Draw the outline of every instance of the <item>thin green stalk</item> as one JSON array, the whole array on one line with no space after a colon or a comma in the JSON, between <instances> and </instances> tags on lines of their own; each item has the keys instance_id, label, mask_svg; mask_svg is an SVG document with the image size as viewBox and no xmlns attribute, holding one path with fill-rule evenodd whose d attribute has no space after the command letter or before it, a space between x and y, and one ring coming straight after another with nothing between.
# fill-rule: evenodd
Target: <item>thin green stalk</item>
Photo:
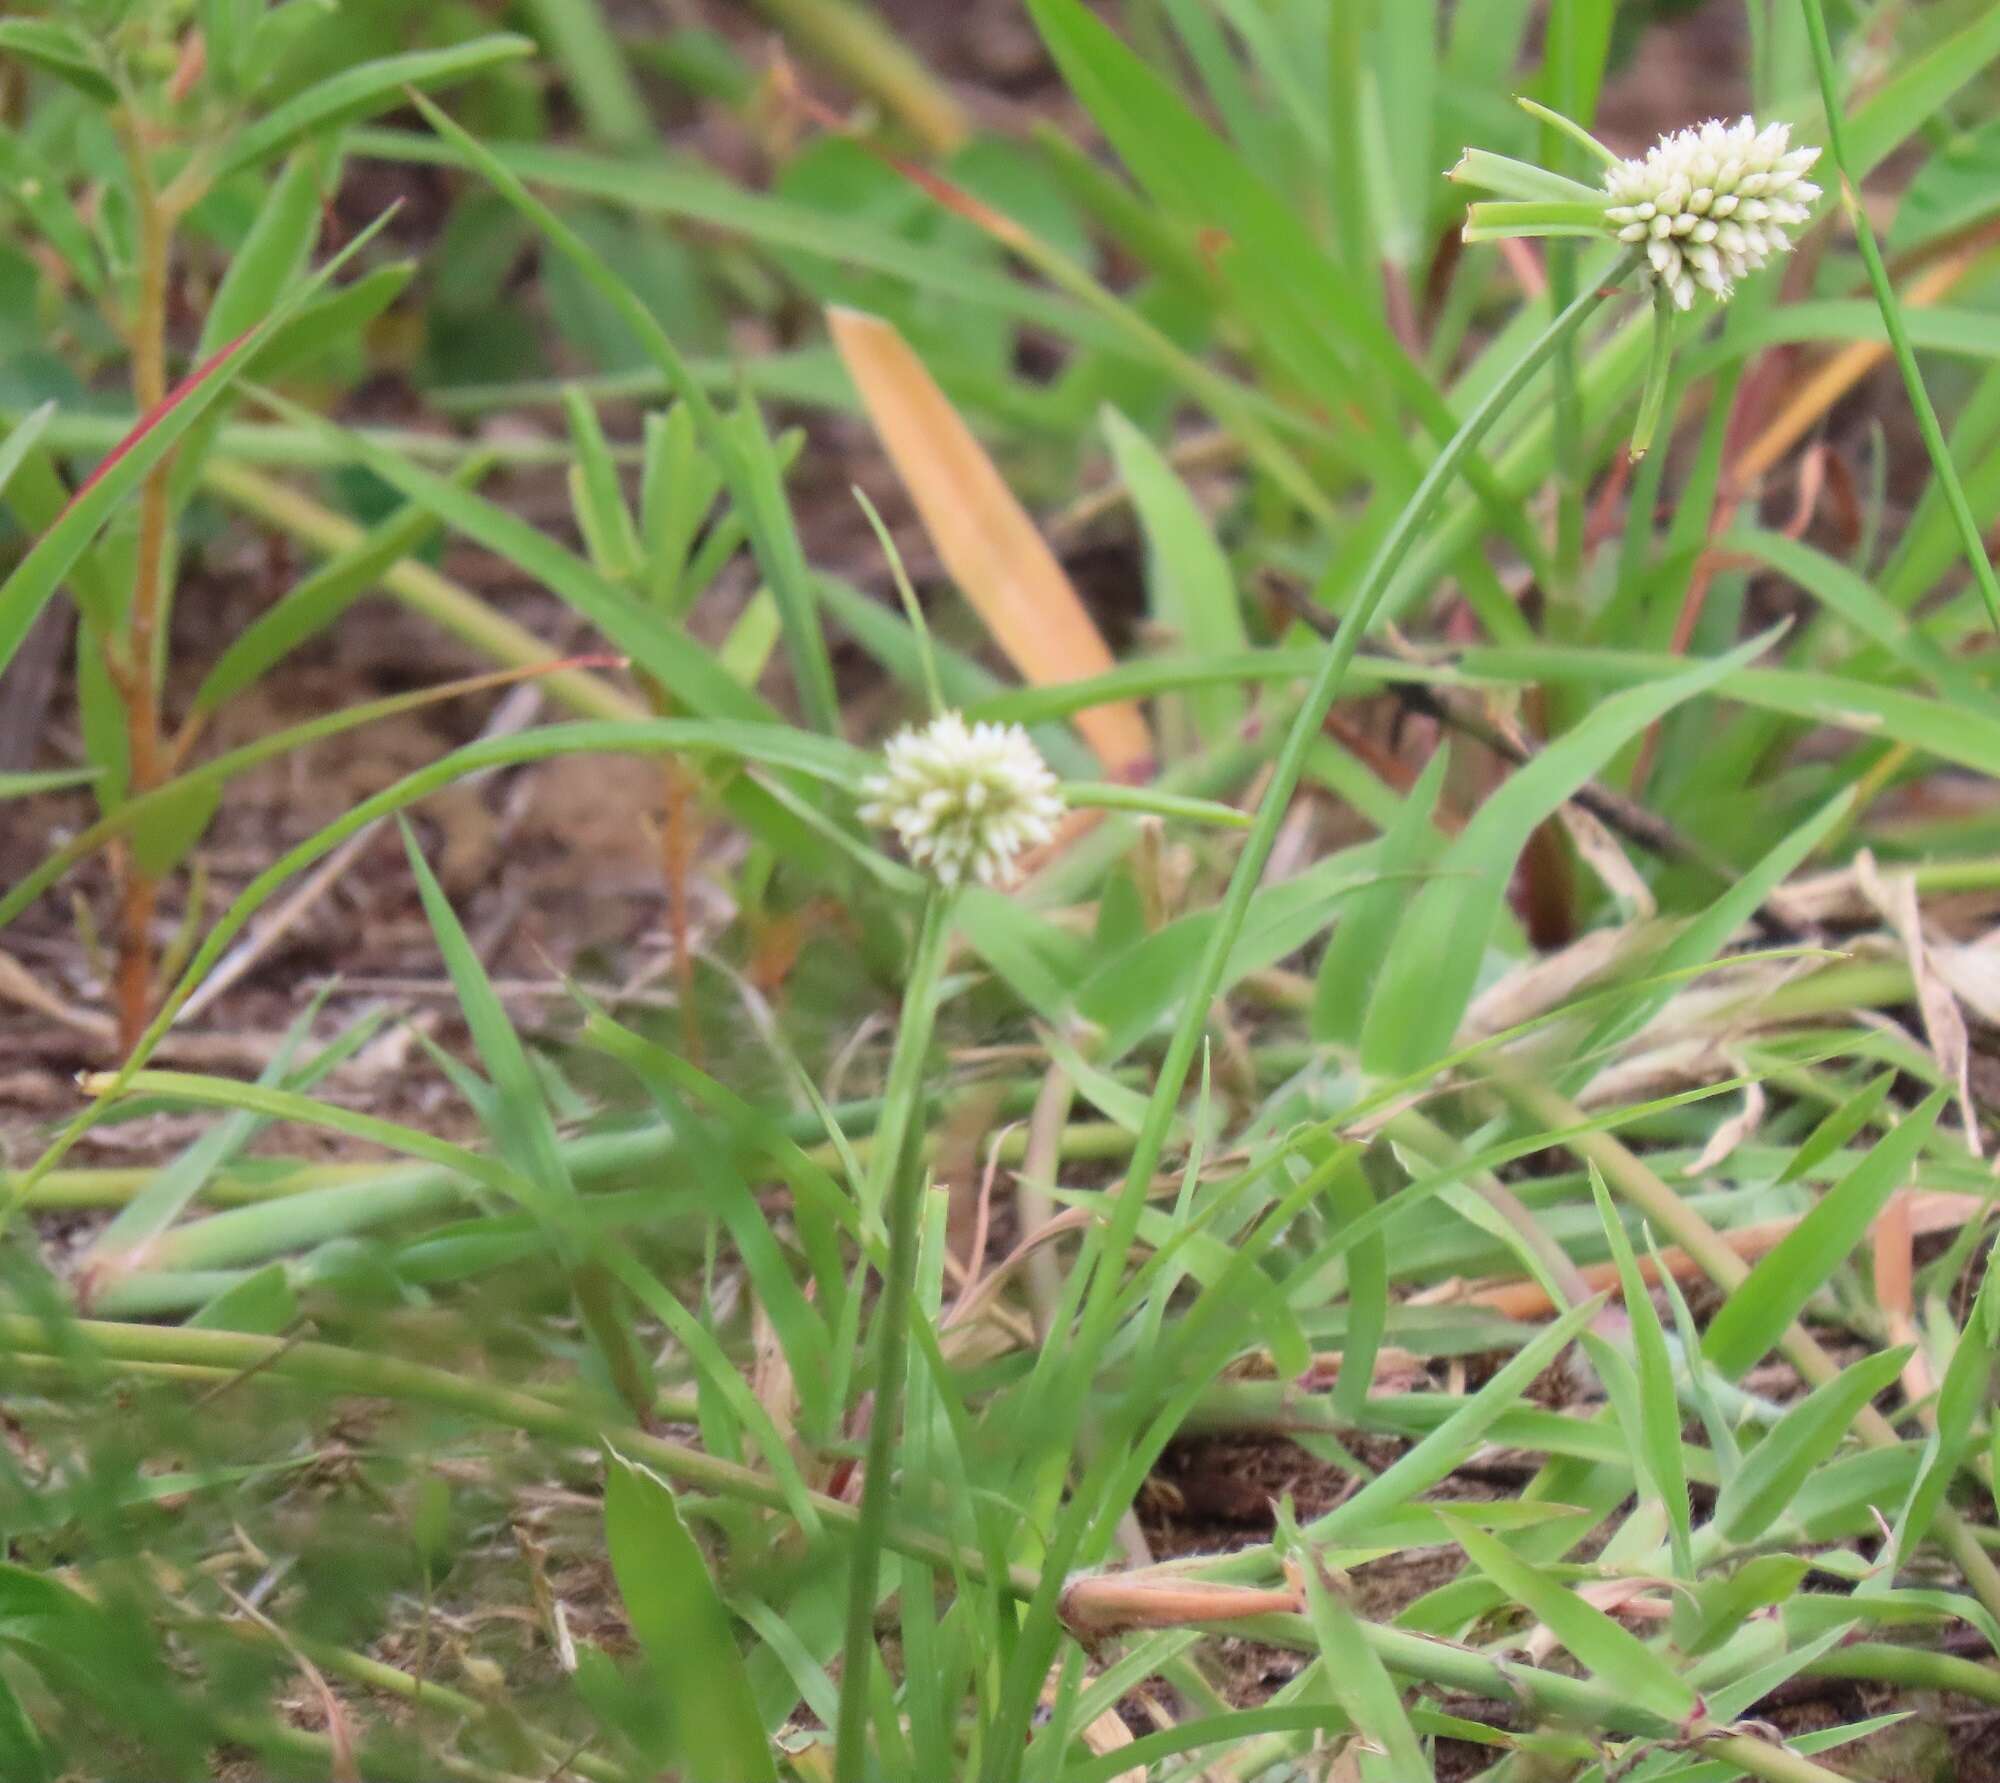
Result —
<instances>
[{"instance_id":1,"label":"thin green stalk","mask_svg":"<svg viewBox=\"0 0 2000 1783\"><path fill-rule=\"evenodd\" d=\"M1142 1211L1229 959L1313 745L1361 641L1399 566L1481 439L1563 340L1581 326L1604 299L1601 288L1591 287L1562 311L1470 415L1434 461L1379 550L1350 603L1273 767L1272 776L1214 922L1201 963L1176 1025L1107 1226L1096 1230L1087 1265L1095 1269L1072 1354L1076 1360L1062 1412L1068 1431L1081 1413L1091 1368L1112 1334L1126 1266ZM1036 1595L1008 1674L985 1764L986 1783L1005 1783L1025 1748L1030 1717L1057 1640L1057 1599L1063 1578L1097 1519L1095 1506L1074 1503L1059 1522L1049 1552L1047 1573Z\"/></svg>"},{"instance_id":2,"label":"thin green stalk","mask_svg":"<svg viewBox=\"0 0 2000 1783\"><path fill-rule=\"evenodd\" d=\"M876 1378L860 1504L852 1547L835 1754L836 1783L865 1783L869 1690L875 1662L874 1625L881 1557L890 1526L893 1485L927 1176L919 1143L923 1074L930 1049L940 985L948 953L953 895L948 888L933 888L924 903L885 1094L883 1116L863 1195L864 1216L871 1218L886 1205L889 1242L887 1272L875 1321L879 1333Z\"/></svg>"},{"instance_id":3,"label":"thin green stalk","mask_svg":"<svg viewBox=\"0 0 2000 1783\"><path fill-rule=\"evenodd\" d=\"M1583 561L1585 476L1576 337L1571 334L1558 344L1551 365L1553 407L1556 516L1553 563L1556 585L1551 591L1554 618L1565 632L1569 627L1562 617L1579 598ZM1581 106L1575 40L1578 27L1575 0L1557 0L1550 11L1543 73L1553 76L1553 101L1569 128L1543 117L1543 164L1560 173L1569 171L1566 163L1574 158L1574 138L1589 120L1578 116ZM1578 248L1573 239L1550 239L1545 253L1551 305L1558 313L1575 300Z\"/></svg>"},{"instance_id":4,"label":"thin green stalk","mask_svg":"<svg viewBox=\"0 0 2000 1783\"><path fill-rule=\"evenodd\" d=\"M1939 421L1923 381L1896 295L1868 218L1849 177L1837 73L1821 0L1801 0L1826 118L1829 148L1840 178L1840 202L1850 223L1925 445L1992 624L2000 631L2000 588Z\"/></svg>"},{"instance_id":5,"label":"thin green stalk","mask_svg":"<svg viewBox=\"0 0 2000 1783\"><path fill-rule=\"evenodd\" d=\"M1650 450L1664 407L1671 376L1674 329L1674 312L1671 298L1664 284L1654 284L1654 332L1646 379L1630 445L1630 456L1636 461L1644 459Z\"/></svg>"}]
</instances>

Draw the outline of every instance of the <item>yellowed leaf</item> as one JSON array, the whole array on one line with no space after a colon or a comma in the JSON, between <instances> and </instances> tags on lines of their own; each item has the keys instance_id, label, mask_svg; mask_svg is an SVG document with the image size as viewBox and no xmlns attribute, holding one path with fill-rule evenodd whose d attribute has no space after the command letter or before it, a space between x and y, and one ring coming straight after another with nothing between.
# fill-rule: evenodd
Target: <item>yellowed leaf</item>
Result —
<instances>
[{"instance_id":1,"label":"yellowed leaf","mask_svg":"<svg viewBox=\"0 0 2000 1783\"><path fill-rule=\"evenodd\" d=\"M834 306L828 311L831 334L880 437L944 565L1007 658L1028 683L1046 685L1086 678L1111 669L1114 658L1056 557L971 431L898 331L880 318ZM1110 777L1135 781L1148 775L1155 757L1149 726L1135 702L1123 701L1080 711L1074 722Z\"/></svg>"}]
</instances>

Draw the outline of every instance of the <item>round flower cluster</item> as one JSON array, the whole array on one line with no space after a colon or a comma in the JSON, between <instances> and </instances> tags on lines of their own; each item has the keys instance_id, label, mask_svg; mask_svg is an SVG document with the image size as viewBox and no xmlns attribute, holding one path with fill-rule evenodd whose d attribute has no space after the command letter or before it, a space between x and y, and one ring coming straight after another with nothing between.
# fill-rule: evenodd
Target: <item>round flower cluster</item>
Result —
<instances>
[{"instance_id":1,"label":"round flower cluster","mask_svg":"<svg viewBox=\"0 0 2000 1783\"><path fill-rule=\"evenodd\" d=\"M984 722L969 726L960 714L948 711L922 727L908 727L892 738L885 748L885 770L863 782L869 802L859 809L863 821L895 830L908 857L950 888L971 877L991 886L1002 879L1020 851L1050 840L1064 811L1055 778L1021 725Z\"/></svg>"},{"instance_id":2,"label":"round flower cluster","mask_svg":"<svg viewBox=\"0 0 2000 1783\"><path fill-rule=\"evenodd\" d=\"M1621 160L1608 171L1606 220L1622 242L1643 244L1654 273L1680 309L1690 308L1697 285L1721 299L1729 296L1734 281L1792 247L1786 229L1804 224L1820 189L1803 178L1820 154L1818 148L1789 149L1789 128L1777 122L1760 129L1746 116L1732 126L1716 120L1665 136L1640 159Z\"/></svg>"}]
</instances>

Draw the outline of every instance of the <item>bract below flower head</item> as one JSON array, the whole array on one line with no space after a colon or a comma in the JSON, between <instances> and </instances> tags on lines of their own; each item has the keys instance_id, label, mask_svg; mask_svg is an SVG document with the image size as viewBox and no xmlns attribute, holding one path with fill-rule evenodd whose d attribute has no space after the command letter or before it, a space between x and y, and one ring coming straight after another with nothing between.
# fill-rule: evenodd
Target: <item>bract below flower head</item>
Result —
<instances>
[{"instance_id":1,"label":"bract below flower head","mask_svg":"<svg viewBox=\"0 0 2000 1783\"><path fill-rule=\"evenodd\" d=\"M1000 883L1020 853L1051 839L1064 810L1055 778L1021 725L983 722L970 726L957 712L945 712L926 725L906 727L886 744L884 770L863 782L869 801L859 809L863 822L894 829L909 858L950 888L973 878L988 885Z\"/></svg>"},{"instance_id":2,"label":"bract below flower head","mask_svg":"<svg viewBox=\"0 0 2000 1783\"><path fill-rule=\"evenodd\" d=\"M1792 247L1787 230L1803 225L1820 190L1803 177L1819 156L1818 148L1790 148L1788 127L1778 122L1761 128L1747 116L1732 125L1716 119L1663 137L1643 157L1616 162L1606 173L1605 188L1611 200L1604 217L1621 241L1643 247L1654 275L1682 310L1691 307L1697 286L1726 300L1736 280Z\"/></svg>"}]
</instances>

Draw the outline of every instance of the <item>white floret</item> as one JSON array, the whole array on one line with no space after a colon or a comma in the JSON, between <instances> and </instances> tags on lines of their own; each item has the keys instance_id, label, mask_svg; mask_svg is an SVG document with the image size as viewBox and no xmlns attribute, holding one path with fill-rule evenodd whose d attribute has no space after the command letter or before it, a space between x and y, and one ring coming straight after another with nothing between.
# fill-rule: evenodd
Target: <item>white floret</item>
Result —
<instances>
[{"instance_id":1,"label":"white floret","mask_svg":"<svg viewBox=\"0 0 2000 1783\"><path fill-rule=\"evenodd\" d=\"M973 879L992 886L1004 879L1019 853L1051 840L1064 810L1055 778L1021 725L984 722L969 726L960 714L948 711L922 727L908 727L891 739L884 750L884 770L863 782L869 801L859 809L863 822L894 829L907 856L949 887Z\"/></svg>"},{"instance_id":2,"label":"white floret","mask_svg":"<svg viewBox=\"0 0 2000 1783\"><path fill-rule=\"evenodd\" d=\"M1643 248L1653 273L1680 309L1690 308L1697 287L1726 300L1736 280L1792 247L1786 230L1804 225L1821 190L1804 178L1821 152L1816 148L1790 148L1788 127L1777 122L1760 129L1746 116L1733 125L1715 120L1662 137L1642 158L1624 160L1608 170L1606 221L1620 241Z\"/></svg>"}]
</instances>

